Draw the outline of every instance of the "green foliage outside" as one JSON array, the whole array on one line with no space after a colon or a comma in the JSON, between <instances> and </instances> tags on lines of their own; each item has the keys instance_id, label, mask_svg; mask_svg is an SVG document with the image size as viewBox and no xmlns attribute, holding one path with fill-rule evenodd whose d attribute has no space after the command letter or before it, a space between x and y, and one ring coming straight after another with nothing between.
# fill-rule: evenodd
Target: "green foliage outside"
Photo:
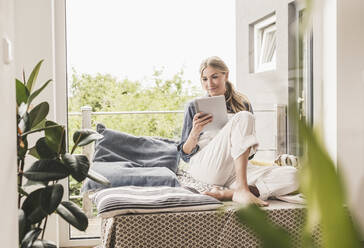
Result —
<instances>
[{"instance_id":1,"label":"green foliage outside","mask_svg":"<svg viewBox=\"0 0 364 248\"><path fill-rule=\"evenodd\" d=\"M87 74L78 74L74 71L72 78L68 107L68 112L80 112L82 106L91 106L93 112L136 111L140 111L183 110L186 102L202 93L199 84L190 82L183 79L183 71L177 73L170 79L166 80L162 79L163 71L155 71L150 82L147 85L138 81L131 81L127 79L120 81L114 77L108 74L104 75L98 74L94 76ZM104 123L107 127L136 135L140 135L157 136L178 139L180 135L183 116L182 114L155 114L139 115L114 115L94 116L92 122L94 128L98 122ZM76 117L70 116L69 123L70 133L75 128L80 125L80 117Z\"/></svg>"},{"instance_id":2,"label":"green foliage outside","mask_svg":"<svg viewBox=\"0 0 364 248\"><path fill-rule=\"evenodd\" d=\"M188 100L192 99L202 94L201 88L198 81L193 83L184 79L182 70L169 79L164 79L162 70L156 70L152 76L149 82L132 81L127 79L120 80L108 74L104 75L100 74L95 75L83 74L79 74L73 70L72 83L69 90L68 107L69 113L74 112L81 112L81 106L90 106L94 112L148 111L184 110L184 106ZM112 115L92 115L92 129L95 129L97 123L101 123L105 124L107 128L117 130L139 136L155 136L169 138L178 140L180 138L183 121L183 113L171 113L167 114L134 114ZM82 116L69 116L68 122L69 134L81 128ZM70 195L79 195L81 184L70 178ZM81 206L81 198L72 200ZM69 136L70 148L72 145L72 138ZM77 153L81 153L80 149Z\"/></svg>"}]
</instances>

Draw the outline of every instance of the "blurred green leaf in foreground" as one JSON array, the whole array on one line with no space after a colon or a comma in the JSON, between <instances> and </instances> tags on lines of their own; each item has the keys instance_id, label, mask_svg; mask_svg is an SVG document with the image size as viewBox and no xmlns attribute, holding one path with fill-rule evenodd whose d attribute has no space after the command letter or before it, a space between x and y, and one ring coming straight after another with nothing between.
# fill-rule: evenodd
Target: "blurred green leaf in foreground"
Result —
<instances>
[{"instance_id":1,"label":"blurred green leaf in foreground","mask_svg":"<svg viewBox=\"0 0 364 248\"><path fill-rule=\"evenodd\" d=\"M299 172L300 186L300 191L306 196L307 210L307 215L305 227L302 231L302 247L314 247L314 243L312 239L313 233L319 225L322 236L322 242L321 247L337 248L350 247L350 248L361 247L359 232L358 227L353 220L349 209L346 205L346 198L343 183L340 175L336 170L334 163L330 158L325 149L318 140L312 129L303 121L299 121L300 139L304 142L305 151L304 156L301 160L302 166ZM255 232L265 248L270 247L291 247L291 245L287 231L277 228L267 221L265 211L255 206L251 205L240 209L237 213L240 221L248 226Z\"/></svg>"}]
</instances>

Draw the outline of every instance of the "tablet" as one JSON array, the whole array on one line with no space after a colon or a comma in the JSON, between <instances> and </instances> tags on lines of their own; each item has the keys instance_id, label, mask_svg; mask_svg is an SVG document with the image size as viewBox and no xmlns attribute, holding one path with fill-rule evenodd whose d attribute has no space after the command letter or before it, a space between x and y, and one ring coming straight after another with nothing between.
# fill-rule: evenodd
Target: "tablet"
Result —
<instances>
[{"instance_id":1,"label":"tablet","mask_svg":"<svg viewBox=\"0 0 364 248\"><path fill-rule=\"evenodd\" d=\"M203 131L217 131L221 129L228 121L227 109L226 108L225 95L219 96L205 97L194 99L194 104L196 109L196 113L201 112L208 114L212 114L213 118L212 122L207 124L203 129Z\"/></svg>"}]
</instances>

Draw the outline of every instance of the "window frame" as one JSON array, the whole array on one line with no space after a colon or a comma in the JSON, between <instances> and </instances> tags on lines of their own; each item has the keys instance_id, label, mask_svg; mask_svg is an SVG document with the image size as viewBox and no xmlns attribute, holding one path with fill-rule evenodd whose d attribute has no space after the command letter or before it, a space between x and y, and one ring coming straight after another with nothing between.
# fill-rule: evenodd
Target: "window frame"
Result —
<instances>
[{"instance_id":1,"label":"window frame","mask_svg":"<svg viewBox=\"0 0 364 248\"><path fill-rule=\"evenodd\" d=\"M53 10L54 26L54 47L55 61L54 59L55 67L55 93L56 113L55 118L57 123L63 124L67 127L68 118L67 101L67 57L66 12L66 0L58 0L54 2ZM100 238L70 238L70 225L64 220L61 217L57 216L57 227L58 247L74 247L78 246L87 247L92 247L100 244ZM69 185L68 178L60 181L65 190L64 195L62 200L69 200Z\"/></svg>"},{"instance_id":2,"label":"window frame","mask_svg":"<svg viewBox=\"0 0 364 248\"><path fill-rule=\"evenodd\" d=\"M299 130L297 124L292 120L291 111L289 108L294 108L299 114L299 118L304 119L308 125L312 126L314 121L314 97L315 91L313 83L313 53L314 49L313 44L313 36L312 25L307 26L308 30L302 30L301 23L303 19L303 14L306 8L306 5L298 1L294 1L288 4L289 28L288 44L289 62L288 60L289 82L289 89L288 94L289 102L293 104L288 106L288 111L287 128L288 132L287 143L287 153L299 156L303 154L303 148L299 139Z\"/></svg>"},{"instance_id":3,"label":"window frame","mask_svg":"<svg viewBox=\"0 0 364 248\"><path fill-rule=\"evenodd\" d=\"M262 61L265 54L262 52L267 44L267 34L271 32L277 32L276 15L274 14L254 24L253 23L254 40L253 38L254 48L254 73L262 72L266 71L275 70L276 68L276 60L277 42L275 38L275 47L272 59L272 61L265 63Z\"/></svg>"}]
</instances>

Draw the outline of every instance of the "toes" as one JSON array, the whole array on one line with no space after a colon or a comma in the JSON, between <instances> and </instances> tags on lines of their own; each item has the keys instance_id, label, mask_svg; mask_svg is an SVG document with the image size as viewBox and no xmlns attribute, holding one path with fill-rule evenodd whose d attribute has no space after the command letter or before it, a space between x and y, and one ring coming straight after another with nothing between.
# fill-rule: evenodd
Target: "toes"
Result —
<instances>
[{"instance_id":1,"label":"toes","mask_svg":"<svg viewBox=\"0 0 364 248\"><path fill-rule=\"evenodd\" d=\"M267 202L260 200L259 201L257 204L260 206L264 206L264 207L269 205L268 202Z\"/></svg>"},{"instance_id":2,"label":"toes","mask_svg":"<svg viewBox=\"0 0 364 248\"><path fill-rule=\"evenodd\" d=\"M218 198L218 194L214 192L208 191L204 192L203 193L203 194L211 196L215 198Z\"/></svg>"}]
</instances>

